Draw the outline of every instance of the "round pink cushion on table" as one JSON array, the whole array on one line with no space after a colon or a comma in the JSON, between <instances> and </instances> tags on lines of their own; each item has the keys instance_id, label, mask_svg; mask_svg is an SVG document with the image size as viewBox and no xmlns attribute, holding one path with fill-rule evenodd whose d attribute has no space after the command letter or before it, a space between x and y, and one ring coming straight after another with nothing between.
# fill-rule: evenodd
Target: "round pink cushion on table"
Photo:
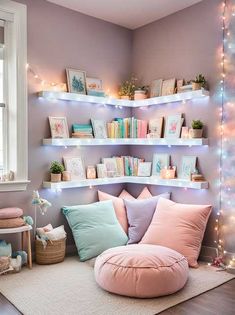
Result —
<instances>
[{"instance_id":1,"label":"round pink cushion on table","mask_svg":"<svg viewBox=\"0 0 235 315\"><path fill-rule=\"evenodd\" d=\"M0 219L8 219L15 218L19 217L23 215L23 210L19 208L15 207L11 207L13 208L4 208L0 209Z\"/></svg>"},{"instance_id":2,"label":"round pink cushion on table","mask_svg":"<svg viewBox=\"0 0 235 315\"><path fill-rule=\"evenodd\" d=\"M140 244L133 244L109 249L107 250L97 257L95 264L95 278L97 283L105 290L116 294L133 297L144 298L150 298L172 294L183 288L188 278L188 273L189 269L187 260L184 256L173 250L168 248L156 245Z\"/></svg>"}]
</instances>

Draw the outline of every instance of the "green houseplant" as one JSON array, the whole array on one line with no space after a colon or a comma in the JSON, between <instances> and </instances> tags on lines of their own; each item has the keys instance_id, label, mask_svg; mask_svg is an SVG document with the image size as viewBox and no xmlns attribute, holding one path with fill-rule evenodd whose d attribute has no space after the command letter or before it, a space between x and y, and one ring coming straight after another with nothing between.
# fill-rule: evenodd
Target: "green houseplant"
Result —
<instances>
[{"instance_id":1,"label":"green houseplant","mask_svg":"<svg viewBox=\"0 0 235 315\"><path fill-rule=\"evenodd\" d=\"M119 95L121 99L133 99L135 90L136 90L136 83L134 83L138 80L136 78L132 76L130 80L127 80L121 84L119 91Z\"/></svg>"},{"instance_id":2,"label":"green houseplant","mask_svg":"<svg viewBox=\"0 0 235 315\"><path fill-rule=\"evenodd\" d=\"M53 161L51 164L50 168L51 176L51 182L57 182L61 181L61 177L62 173L64 170L64 166L60 163L57 161Z\"/></svg>"},{"instance_id":3,"label":"green houseplant","mask_svg":"<svg viewBox=\"0 0 235 315\"><path fill-rule=\"evenodd\" d=\"M202 138L203 131L203 127L204 125L202 121L200 120L193 120L192 123L190 131L190 134L191 138Z\"/></svg>"},{"instance_id":4,"label":"green houseplant","mask_svg":"<svg viewBox=\"0 0 235 315\"><path fill-rule=\"evenodd\" d=\"M204 88L206 87L206 83L207 83L205 78L202 74L198 74L200 75L196 76L195 80L192 81L192 89L195 90L201 90L199 89Z\"/></svg>"}]
</instances>

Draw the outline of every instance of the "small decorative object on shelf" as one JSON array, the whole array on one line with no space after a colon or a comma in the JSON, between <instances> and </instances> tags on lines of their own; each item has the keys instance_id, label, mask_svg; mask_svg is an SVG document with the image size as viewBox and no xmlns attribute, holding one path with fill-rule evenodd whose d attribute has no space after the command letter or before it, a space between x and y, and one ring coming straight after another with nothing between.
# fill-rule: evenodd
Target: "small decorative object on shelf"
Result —
<instances>
[{"instance_id":1,"label":"small decorative object on shelf","mask_svg":"<svg viewBox=\"0 0 235 315\"><path fill-rule=\"evenodd\" d=\"M62 172L62 180L65 181L71 181L71 172L66 170Z\"/></svg>"},{"instance_id":2,"label":"small decorative object on shelf","mask_svg":"<svg viewBox=\"0 0 235 315\"><path fill-rule=\"evenodd\" d=\"M131 79L126 81L121 84L119 91L119 95L121 99L125 99L128 100L133 99L135 90L136 88L136 83L137 79L133 76L132 75Z\"/></svg>"},{"instance_id":3,"label":"small decorative object on shelf","mask_svg":"<svg viewBox=\"0 0 235 315\"><path fill-rule=\"evenodd\" d=\"M170 166L169 168L165 168L161 170L160 175L161 178L164 179L174 179L176 174L176 166Z\"/></svg>"},{"instance_id":4,"label":"small decorative object on shelf","mask_svg":"<svg viewBox=\"0 0 235 315\"><path fill-rule=\"evenodd\" d=\"M4 169L2 169L0 170L2 173L0 176L0 182L13 181L15 177L15 173L12 171L7 172L9 173L4 173Z\"/></svg>"},{"instance_id":5,"label":"small decorative object on shelf","mask_svg":"<svg viewBox=\"0 0 235 315\"><path fill-rule=\"evenodd\" d=\"M150 119L149 122L149 133L147 134L147 138L161 138L162 134L163 118L164 117L158 117L160 118Z\"/></svg>"},{"instance_id":6,"label":"small decorative object on shelf","mask_svg":"<svg viewBox=\"0 0 235 315\"><path fill-rule=\"evenodd\" d=\"M153 155L152 175L153 176L155 176L160 177L161 173L161 170L168 168L169 168L170 160L170 156L167 154L159 154L157 153Z\"/></svg>"},{"instance_id":7,"label":"small decorative object on shelf","mask_svg":"<svg viewBox=\"0 0 235 315\"><path fill-rule=\"evenodd\" d=\"M74 180L86 179L85 169L83 159L80 157L63 157L65 168L66 171L70 171L71 175L71 179Z\"/></svg>"},{"instance_id":8,"label":"small decorative object on shelf","mask_svg":"<svg viewBox=\"0 0 235 315\"><path fill-rule=\"evenodd\" d=\"M92 125L90 124L73 124L72 127L72 138L93 138L93 132Z\"/></svg>"},{"instance_id":9,"label":"small decorative object on shelf","mask_svg":"<svg viewBox=\"0 0 235 315\"><path fill-rule=\"evenodd\" d=\"M152 176L151 175L151 170L152 162L139 162L138 167L138 171L137 176L146 177Z\"/></svg>"},{"instance_id":10,"label":"small decorative object on shelf","mask_svg":"<svg viewBox=\"0 0 235 315\"><path fill-rule=\"evenodd\" d=\"M178 114L174 115L169 115L166 120L164 136L166 138L179 138L180 136L181 129L184 119L183 117L182 119L182 114Z\"/></svg>"},{"instance_id":11,"label":"small decorative object on shelf","mask_svg":"<svg viewBox=\"0 0 235 315\"><path fill-rule=\"evenodd\" d=\"M85 94L86 94L86 72L84 71L73 69L66 69L67 79L68 89L70 93Z\"/></svg>"},{"instance_id":12,"label":"small decorative object on shelf","mask_svg":"<svg viewBox=\"0 0 235 315\"><path fill-rule=\"evenodd\" d=\"M171 95L175 93L176 79L174 78L172 79L164 80L162 86L161 94L162 96L166 96Z\"/></svg>"},{"instance_id":13,"label":"small decorative object on shelf","mask_svg":"<svg viewBox=\"0 0 235 315\"><path fill-rule=\"evenodd\" d=\"M100 163L101 164L98 164L96 165L97 169L97 174L98 178L106 178L107 176L107 170L105 165Z\"/></svg>"},{"instance_id":14,"label":"small decorative object on shelf","mask_svg":"<svg viewBox=\"0 0 235 315\"><path fill-rule=\"evenodd\" d=\"M91 165L87 167L87 179L95 179L96 177L96 170L95 166Z\"/></svg>"},{"instance_id":15,"label":"small decorative object on shelf","mask_svg":"<svg viewBox=\"0 0 235 315\"><path fill-rule=\"evenodd\" d=\"M197 157L195 156L183 156L181 161L181 165L179 177L182 179L189 180L191 180L191 174L195 171L196 167Z\"/></svg>"},{"instance_id":16,"label":"small decorative object on shelf","mask_svg":"<svg viewBox=\"0 0 235 315\"><path fill-rule=\"evenodd\" d=\"M190 138L202 138L203 130L203 122L199 120L193 120L192 125L191 124L192 128L189 130L189 134Z\"/></svg>"},{"instance_id":17,"label":"small decorative object on shelf","mask_svg":"<svg viewBox=\"0 0 235 315\"><path fill-rule=\"evenodd\" d=\"M189 128L185 126L183 128L182 126L181 133L181 138L184 139L188 139L189 137Z\"/></svg>"},{"instance_id":18,"label":"small decorative object on shelf","mask_svg":"<svg viewBox=\"0 0 235 315\"><path fill-rule=\"evenodd\" d=\"M51 164L50 168L51 176L51 182L60 182L61 180L62 173L64 170L64 166L60 163L57 161L53 161Z\"/></svg>"},{"instance_id":19,"label":"small decorative object on shelf","mask_svg":"<svg viewBox=\"0 0 235 315\"><path fill-rule=\"evenodd\" d=\"M199 173L198 169L196 167L195 169L191 174L191 181L196 182L206 181L205 180L205 179L203 175Z\"/></svg>"},{"instance_id":20,"label":"small decorative object on shelf","mask_svg":"<svg viewBox=\"0 0 235 315\"><path fill-rule=\"evenodd\" d=\"M139 87L135 90L134 95L134 100L142 100L147 98L147 96L149 88L148 86L141 86L143 87Z\"/></svg>"},{"instance_id":21,"label":"small decorative object on shelf","mask_svg":"<svg viewBox=\"0 0 235 315\"><path fill-rule=\"evenodd\" d=\"M157 97L161 96L162 86L163 81L162 79L158 79L153 81L152 80L150 87L150 98Z\"/></svg>"},{"instance_id":22,"label":"small decorative object on shelf","mask_svg":"<svg viewBox=\"0 0 235 315\"><path fill-rule=\"evenodd\" d=\"M207 83L204 76L202 74L198 74L200 75L196 76L195 80L192 81L192 89L193 91L198 90L200 90L202 88L206 88L206 85Z\"/></svg>"}]
</instances>

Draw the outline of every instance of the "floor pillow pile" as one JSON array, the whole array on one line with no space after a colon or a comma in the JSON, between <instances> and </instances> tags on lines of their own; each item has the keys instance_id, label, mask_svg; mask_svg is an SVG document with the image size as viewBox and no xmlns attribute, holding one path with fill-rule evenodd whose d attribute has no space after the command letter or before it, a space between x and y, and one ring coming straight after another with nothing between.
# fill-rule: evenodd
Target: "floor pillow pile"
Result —
<instances>
[{"instance_id":1,"label":"floor pillow pile","mask_svg":"<svg viewBox=\"0 0 235 315\"><path fill-rule=\"evenodd\" d=\"M75 242L78 252L81 261L85 261L98 255L107 249L118 246L126 245L128 239L126 234L118 222L111 199L106 201L98 202L92 204L71 206L66 206L61 209L66 218L72 231Z\"/></svg>"},{"instance_id":2,"label":"floor pillow pile","mask_svg":"<svg viewBox=\"0 0 235 315\"><path fill-rule=\"evenodd\" d=\"M137 244L133 245L123 246L109 249L97 257L94 269L96 282L105 290L116 294L133 297L144 298L151 298L171 294L181 289L185 284L188 278L188 263L185 257L181 254L171 249L160 246L152 245L142 245Z\"/></svg>"},{"instance_id":3,"label":"floor pillow pile","mask_svg":"<svg viewBox=\"0 0 235 315\"><path fill-rule=\"evenodd\" d=\"M150 225L140 243L143 244L151 244L163 246L170 248L180 253L186 257L190 267L198 267L197 259L199 255L204 234L208 219L210 215L212 207L209 205L201 205L179 204L161 197L158 202L157 207Z\"/></svg>"},{"instance_id":4,"label":"floor pillow pile","mask_svg":"<svg viewBox=\"0 0 235 315\"><path fill-rule=\"evenodd\" d=\"M101 191L98 191L98 197L99 201L112 200L116 215L119 222L126 234L128 233L128 223L126 211L124 203L124 200L135 200L135 198L125 190L123 190L119 196L120 197L117 197ZM151 197L153 197L146 186L142 191L138 198L139 199L143 199Z\"/></svg>"},{"instance_id":5,"label":"floor pillow pile","mask_svg":"<svg viewBox=\"0 0 235 315\"><path fill-rule=\"evenodd\" d=\"M170 198L170 193L165 193L157 196L146 199L140 200L124 200L125 205L126 209L129 227L128 230L128 235L129 239L128 244L134 244L140 242L150 224L158 202L160 197L168 199Z\"/></svg>"}]
</instances>

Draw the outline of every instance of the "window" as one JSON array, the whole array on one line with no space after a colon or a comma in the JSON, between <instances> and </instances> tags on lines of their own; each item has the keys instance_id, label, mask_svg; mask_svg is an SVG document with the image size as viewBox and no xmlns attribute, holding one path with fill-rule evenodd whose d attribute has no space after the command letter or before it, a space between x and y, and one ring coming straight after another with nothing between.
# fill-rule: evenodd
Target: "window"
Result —
<instances>
[{"instance_id":1,"label":"window","mask_svg":"<svg viewBox=\"0 0 235 315\"><path fill-rule=\"evenodd\" d=\"M27 134L27 79L26 74L27 52L26 48L27 46L26 36L27 32L26 23L26 6L16 2L8 0L0 1L0 176L14 172L14 180L10 181L7 179L0 181L0 191L8 191L25 190L28 182L28 154L27 149L28 145Z\"/></svg>"}]
</instances>

